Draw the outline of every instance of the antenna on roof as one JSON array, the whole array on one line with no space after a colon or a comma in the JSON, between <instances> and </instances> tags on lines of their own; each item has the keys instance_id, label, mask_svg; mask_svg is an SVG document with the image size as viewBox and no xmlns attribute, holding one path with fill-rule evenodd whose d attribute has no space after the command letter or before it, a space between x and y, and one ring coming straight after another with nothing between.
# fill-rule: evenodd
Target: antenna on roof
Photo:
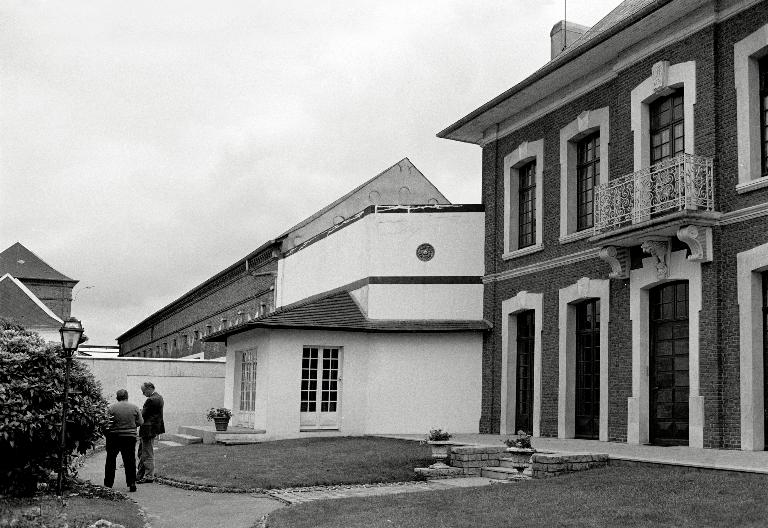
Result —
<instances>
[{"instance_id":1,"label":"antenna on roof","mask_svg":"<svg viewBox=\"0 0 768 528\"><path fill-rule=\"evenodd\" d=\"M564 0L564 8L563 31L563 46L561 50L561 52L565 50L567 46L567 0Z\"/></svg>"}]
</instances>

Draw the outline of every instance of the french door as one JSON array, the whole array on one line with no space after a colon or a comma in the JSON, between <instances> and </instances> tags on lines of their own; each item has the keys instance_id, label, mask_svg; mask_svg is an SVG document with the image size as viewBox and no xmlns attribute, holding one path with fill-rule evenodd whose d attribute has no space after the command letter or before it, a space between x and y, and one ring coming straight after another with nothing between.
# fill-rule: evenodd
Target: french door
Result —
<instances>
[{"instance_id":1,"label":"french door","mask_svg":"<svg viewBox=\"0 0 768 528\"><path fill-rule=\"evenodd\" d=\"M764 381L764 434L768 436L768 270L762 273L762 296L763 342L763 359ZM763 449L768 450L768 441Z\"/></svg>"},{"instance_id":2,"label":"french door","mask_svg":"<svg viewBox=\"0 0 768 528\"><path fill-rule=\"evenodd\" d=\"M302 430L309 429L339 429L339 408L341 356L342 352L339 347L318 347L304 346L302 353L300 416L300 426Z\"/></svg>"},{"instance_id":3,"label":"french door","mask_svg":"<svg viewBox=\"0 0 768 528\"><path fill-rule=\"evenodd\" d=\"M684 281L665 284L657 287L650 291L650 385L650 437L651 443L662 445L688 445L689 437L689 354L688 283Z\"/></svg>"},{"instance_id":4,"label":"french door","mask_svg":"<svg viewBox=\"0 0 768 528\"><path fill-rule=\"evenodd\" d=\"M576 312L576 370L575 396L575 434L576 438L595 439L599 438L600 367L600 304L598 299L592 299L580 303L575 306Z\"/></svg>"},{"instance_id":5,"label":"french door","mask_svg":"<svg viewBox=\"0 0 768 528\"><path fill-rule=\"evenodd\" d=\"M257 358L255 350L248 350L240 353L240 372L239 403L237 419L238 425L245 427L252 428L255 426L256 381Z\"/></svg>"},{"instance_id":6,"label":"french door","mask_svg":"<svg viewBox=\"0 0 768 528\"><path fill-rule=\"evenodd\" d=\"M533 411L533 365L535 336L534 331L534 310L528 310L517 315L517 343L516 382L516 397L515 432L522 430L532 435Z\"/></svg>"}]
</instances>

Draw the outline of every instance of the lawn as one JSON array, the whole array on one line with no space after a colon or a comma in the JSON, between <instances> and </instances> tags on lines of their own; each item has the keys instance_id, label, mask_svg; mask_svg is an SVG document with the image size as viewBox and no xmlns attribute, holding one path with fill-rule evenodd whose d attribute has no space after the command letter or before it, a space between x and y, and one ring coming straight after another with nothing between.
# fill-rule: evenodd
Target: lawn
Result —
<instances>
[{"instance_id":1,"label":"lawn","mask_svg":"<svg viewBox=\"0 0 768 528\"><path fill-rule=\"evenodd\" d=\"M159 450L156 454L157 473L161 476L191 483L242 488L261 488L268 489L301 486L340 484L357 484L414 480L414 468L431 464L430 447L412 441L373 437L327 437L274 441L257 444L229 446L196 444L177 448Z\"/></svg>"},{"instance_id":2,"label":"lawn","mask_svg":"<svg viewBox=\"0 0 768 528\"><path fill-rule=\"evenodd\" d=\"M140 514L138 505L130 500L117 500L105 498L76 496L70 497L63 503L54 496L47 495L42 497L19 499L0 498L0 526L14 526L20 528L63 528L67 526L71 528L83 528L100 519L105 519L122 525L128 528L144 528L144 520Z\"/></svg>"},{"instance_id":3,"label":"lawn","mask_svg":"<svg viewBox=\"0 0 768 528\"><path fill-rule=\"evenodd\" d=\"M554 478L483 487L360 498L317 501L278 510L269 515L268 528L380 527L421 528L461 527L505 528L516 526L528 528L561 526L617 527L627 528L655 526L672 527L765 527L768 517L768 476L750 474L699 472L657 467L644 468L609 467Z\"/></svg>"}]
</instances>

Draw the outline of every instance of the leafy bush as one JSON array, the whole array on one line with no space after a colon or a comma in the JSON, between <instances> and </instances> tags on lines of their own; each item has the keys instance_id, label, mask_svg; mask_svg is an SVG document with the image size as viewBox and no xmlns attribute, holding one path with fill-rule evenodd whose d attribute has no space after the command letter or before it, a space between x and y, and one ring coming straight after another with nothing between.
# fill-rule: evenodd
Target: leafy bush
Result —
<instances>
[{"instance_id":1,"label":"leafy bush","mask_svg":"<svg viewBox=\"0 0 768 528\"><path fill-rule=\"evenodd\" d=\"M206 412L206 417L208 421L214 420L216 418L225 418L230 419L232 415L232 411L227 408L211 408Z\"/></svg>"},{"instance_id":2,"label":"leafy bush","mask_svg":"<svg viewBox=\"0 0 768 528\"><path fill-rule=\"evenodd\" d=\"M532 449L531 441L532 437L522 430L519 429L517 438L508 438L503 441L507 447L512 447L524 449Z\"/></svg>"},{"instance_id":3,"label":"leafy bush","mask_svg":"<svg viewBox=\"0 0 768 528\"><path fill-rule=\"evenodd\" d=\"M434 429L430 430L425 439L427 441L446 441L451 439L453 435L448 432L441 429Z\"/></svg>"},{"instance_id":4,"label":"leafy bush","mask_svg":"<svg viewBox=\"0 0 768 528\"><path fill-rule=\"evenodd\" d=\"M3 403L0 413L0 493L27 495L33 493L39 485L44 488L52 477L51 472L58 472L59 464L61 417L65 370L65 364L60 345L45 342L39 335L0 318L0 399ZM100 386L85 365L74 359L71 364L69 405L67 414L66 459L67 474L72 472L73 452L83 453L101 437L108 422L107 404L102 395Z\"/></svg>"}]
</instances>

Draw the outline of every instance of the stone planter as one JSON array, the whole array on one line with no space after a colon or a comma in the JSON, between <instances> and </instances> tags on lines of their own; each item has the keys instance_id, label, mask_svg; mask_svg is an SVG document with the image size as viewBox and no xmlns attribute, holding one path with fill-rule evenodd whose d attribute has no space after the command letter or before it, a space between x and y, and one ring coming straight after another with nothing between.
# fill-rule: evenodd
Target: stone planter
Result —
<instances>
[{"instance_id":1,"label":"stone planter","mask_svg":"<svg viewBox=\"0 0 768 528\"><path fill-rule=\"evenodd\" d=\"M215 426L215 431L227 431L228 425L230 418L228 417L214 417L213 419Z\"/></svg>"},{"instance_id":2,"label":"stone planter","mask_svg":"<svg viewBox=\"0 0 768 528\"><path fill-rule=\"evenodd\" d=\"M427 441L432 451L432 458L436 462L429 467L434 469L447 468L447 464L450 447L455 444L453 441L448 440L444 441Z\"/></svg>"},{"instance_id":3,"label":"stone planter","mask_svg":"<svg viewBox=\"0 0 768 528\"><path fill-rule=\"evenodd\" d=\"M510 447L506 449L507 453L506 458L511 459L515 463L519 463L522 467L522 465L526 465L530 462L531 456L537 451L532 448L524 448Z\"/></svg>"}]
</instances>

